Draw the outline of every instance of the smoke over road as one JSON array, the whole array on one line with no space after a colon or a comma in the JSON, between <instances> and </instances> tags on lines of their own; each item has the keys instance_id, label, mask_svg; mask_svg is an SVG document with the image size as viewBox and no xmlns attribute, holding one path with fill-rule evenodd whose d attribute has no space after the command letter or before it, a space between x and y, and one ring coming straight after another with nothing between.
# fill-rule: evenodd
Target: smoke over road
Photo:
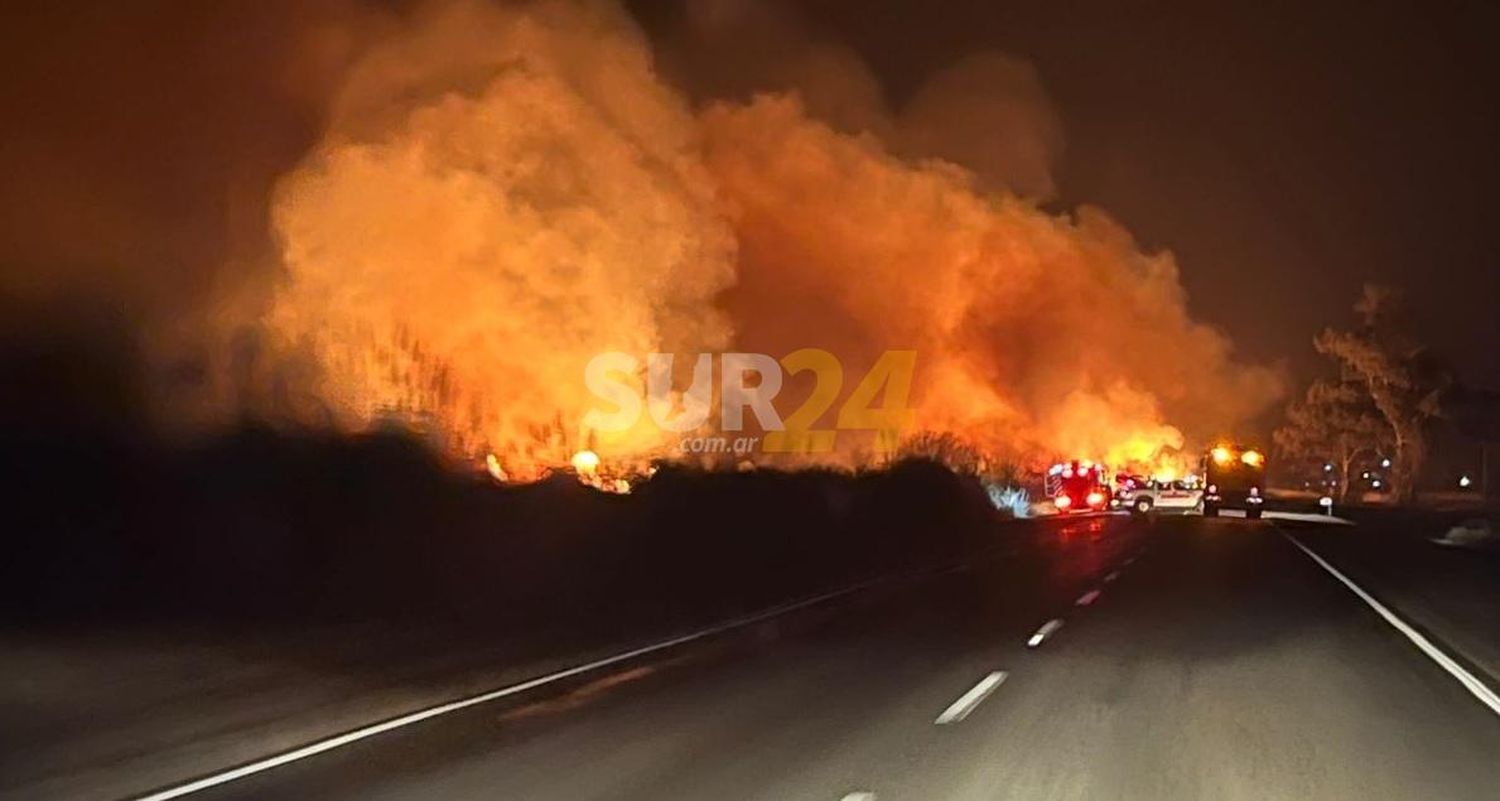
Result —
<instances>
[{"instance_id":1,"label":"smoke over road","mask_svg":"<svg viewBox=\"0 0 1500 801\"><path fill-rule=\"evenodd\" d=\"M399 15L335 5L322 14L303 69L324 77L297 98L318 132L264 184L241 181L235 207L263 210L270 225L250 244L200 256L251 262L183 302L143 305L139 316L156 365L188 360L196 367L152 394L171 417L214 425L246 415L356 430L395 416L433 429L458 456L496 454L509 474L533 475L587 445L610 460L665 455L673 439L647 426L616 435L586 430L582 420L597 401L581 380L586 360L602 351L694 353L729 349L782 355L803 347L826 348L843 362L849 386L887 348L918 352L912 401L917 429L951 432L988 454L1017 460L1056 452L1136 460L1227 429L1265 407L1281 390L1273 370L1235 363L1227 339L1190 318L1171 254L1145 252L1101 209L1054 214L1036 204L1055 192L1049 166L1060 150L1059 125L1029 67L999 54L976 54L937 74L906 108L887 110L854 53L809 47L807 66L792 76L708 99L661 76L652 43L621 7L593 2L496 3L459 0L424 4ZM661 44L676 71L702 56ZM147 267L134 284L147 292L163 272ZM242 158L232 151L208 153L202 160Z\"/></svg>"}]
</instances>

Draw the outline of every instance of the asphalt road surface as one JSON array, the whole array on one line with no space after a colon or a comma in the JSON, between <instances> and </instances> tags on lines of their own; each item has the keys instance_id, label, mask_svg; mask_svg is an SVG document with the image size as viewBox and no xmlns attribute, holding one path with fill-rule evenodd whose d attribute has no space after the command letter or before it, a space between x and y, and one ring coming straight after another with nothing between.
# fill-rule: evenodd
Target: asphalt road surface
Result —
<instances>
[{"instance_id":1,"label":"asphalt road surface","mask_svg":"<svg viewBox=\"0 0 1500 801\"><path fill-rule=\"evenodd\" d=\"M888 583L779 620L619 665L539 694L525 694L435 718L194 794L200 799L742 799L839 801L843 799L1500 799L1500 717L1288 539L1288 524L1239 520L1098 518L1037 524L1014 545L956 568Z\"/></svg>"}]
</instances>

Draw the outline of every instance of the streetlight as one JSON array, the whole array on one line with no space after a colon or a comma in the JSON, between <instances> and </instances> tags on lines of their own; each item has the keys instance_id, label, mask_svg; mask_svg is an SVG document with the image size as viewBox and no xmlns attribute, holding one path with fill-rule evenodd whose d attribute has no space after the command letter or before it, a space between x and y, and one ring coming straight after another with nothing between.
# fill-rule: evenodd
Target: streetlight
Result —
<instances>
[{"instance_id":1,"label":"streetlight","mask_svg":"<svg viewBox=\"0 0 1500 801\"><path fill-rule=\"evenodd\" d=\"M1468 475L1464 475L1459 478L1458 484L1460 488L1469 488L1473 482Z\"/></svg>"},{"instance_id":2,"label":"streetlight","mask_svg":"<svg viewBox=\"0 0 1500 801\"><path fill-rule=\"evenodd\" d=\"M1391 464L1391 460L1388 458L1382 458L1381 463L1380 462L1382 468L1390 468Z\"/></svg>"}]
</instances>

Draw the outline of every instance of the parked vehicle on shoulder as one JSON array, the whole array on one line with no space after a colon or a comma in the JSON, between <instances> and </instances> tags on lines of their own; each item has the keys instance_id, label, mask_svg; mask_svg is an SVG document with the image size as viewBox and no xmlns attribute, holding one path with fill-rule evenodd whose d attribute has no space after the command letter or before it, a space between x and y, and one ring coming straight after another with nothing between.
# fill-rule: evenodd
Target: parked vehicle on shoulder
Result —
<instances>
[{"instance_id":1,"label":"parked vehicle on shoulder","mask_svg":"<svg viewBox=\"0 0 1500 801\"><path fill-rule=\"evenodd\" d=\"M1126 506L1134 514L1143 515L1155 512L1184 514L1199 509L1203 498L1203 490L1180 480L1168 481L1149 480L1132 490L1128 490L1122 500L1122 505Z\"/></svg>"}]
</instances>

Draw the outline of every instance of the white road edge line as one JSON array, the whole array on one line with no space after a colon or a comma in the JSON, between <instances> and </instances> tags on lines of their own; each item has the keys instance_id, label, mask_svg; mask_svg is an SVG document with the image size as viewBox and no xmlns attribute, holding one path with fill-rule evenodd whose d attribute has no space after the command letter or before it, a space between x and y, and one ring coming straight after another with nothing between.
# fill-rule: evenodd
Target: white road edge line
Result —
<instances>
[{"instance_id":1,"label":"white road edge line","mask_svg":"<svg viewBox=\"0 0 1500 801\"><path fill-rule=\"evenodd\" d=\"M1097 589L1091 589L1078 598L1075 602L1075 606L1089 606L1101 596L1101 590Z\"/></svg>"},{"instance_id":2,"label":"white road edge line","mask_svg":"<svg viewBox=\"0 0 1500 801\"><path fill-rule=\"evenodd\" d=\"M352 744L377 735L471 707L526 692L539 687L652 653L669 649L711 636L757 623L868 588L887 579L882 576L819 595L782 605L706 628L490 691L430 707L324 739L259 760L137 797L135 801L165 801L201 791Z\"/></svg>"},{"instance_id":3,"label":"white road edge line","mask_svg":"<svg viewBox=\"0 0 1500 801\"><path fill-rule=\"evenodd\" d=\"M1054 618L1043 624L1032 636L1027 642L1027 646L1031 648L1037 647L1049 636L1062 627L1063 623L1061 619Z\"/></svg>"},{"instance_id":4,"label":"white road edge line","mask_svg":"<svg viewBox=\"0 0 1500 801\"><path fill-rule=\"evenodd\" d=\"M1384 620L1404 635L1424 653L1452 676L1483 704L1496 714L1500 716L1500 697L1492 690L1419 632L1366 592L1328 562L1286 531L1281 531L1284 536L1379 614Z\"/></svg>"},{"instance_id":5,"label":"white road edge line","mask_svg":"<svg viewBox=\"0 0 1500 801\"><path fill-rule=\"evenodd\" d=\"M995 671L990 673L958 699L936 718L935 725L946 725L962 721L989 695L1007 678L1008 673L1004 671Z\"/></svg>"}]
</instances>

